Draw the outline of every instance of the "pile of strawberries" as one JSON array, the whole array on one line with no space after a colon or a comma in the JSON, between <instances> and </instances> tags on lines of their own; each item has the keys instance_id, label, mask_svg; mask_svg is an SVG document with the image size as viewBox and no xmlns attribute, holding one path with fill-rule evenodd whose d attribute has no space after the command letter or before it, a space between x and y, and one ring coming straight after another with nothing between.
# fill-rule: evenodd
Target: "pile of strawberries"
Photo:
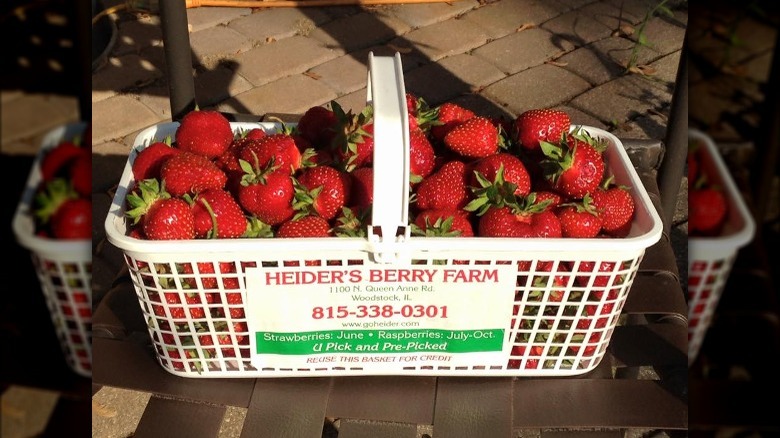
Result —
<instances>
[{"instance_id":1,"label":"pile of strawberries","mask_svg":"<svg viewBox=\"0 0 780 438\"><path fill-rule=\"evenodd\" d=\"M726 221L728 212L728 202L722 186L718 184L702 165L703 146L693 139L689 144L687 158L689 191L688 198L689 217L688 230L690 236L710 237L719 235Z\"/></svg>"},{"instance_id":2,"label":"pile of strawberries","mask_svg":"<svg viewBox=\"0 0 780 438\"><path fill-rule=\"evenodd\" d=\"M72 139L63 140L45 152L37 163L41 177L33 199L32 211L36 234L41 237L66 240L75 240L92 239L92 221L91 184L92 172L91 149L91 128L89 124L80 136Z\"/></svg>"},{"instance_id":3,"label":"pile of strawberries","mask_svg":"<svg viewBox=\"0 0 780 438\"><path fill-rule=\"evenodd\" d=\"M139 152L131 164L136 187L126 197L131 237L153 240L211 238L364 236L373 200L373 114L370 105L355 114L332 102L329 107L315 106L306 111L296 125L267 132L260 128L234 133L228 120L217 111L197 110L183 116L174 139L157 140ZM512 120L483 117L451 101L432 108L421 98L408 94L410 153L410 219L414 235L466 237L625 237L630 230L635 207L627 187L615 185L602 155L606 144L580 128L573 129L566 112L549 109L531 109Z\"/></svg>"}]
</instances>

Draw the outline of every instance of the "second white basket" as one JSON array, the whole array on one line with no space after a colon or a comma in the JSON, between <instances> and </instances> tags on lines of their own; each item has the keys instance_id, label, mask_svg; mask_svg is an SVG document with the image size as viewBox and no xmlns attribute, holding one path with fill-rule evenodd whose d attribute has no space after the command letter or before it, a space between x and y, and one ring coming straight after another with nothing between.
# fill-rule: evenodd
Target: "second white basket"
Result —
<instances>
[{"instance_id":1,"label":"second white basket","mask_svg":"<svg viewBox=\"0 0 780 438\"><path fill-rule=\"evenodd\" d=\"M749 243L755 233L755 222L713 140L707 134L695 129L689 129L689 141L696 141L700 145L701 172L706 173L712 182L723 188L728 202L728 215L721 234L713 237L689 237L688 242L688 315L689 323L688 337L689 341L688 354L689 365L693 363L697 357L727 281L739 249Z\"/></svg>"},{"instance_id":2,"label":"second white basket","mask_svg":"<svg viewBox=\"0 0 780 438\"><path fill-rule=\"evenodd\" d=\"M92 372L91 328L92 320L92 300L91 277L92 253L91 240L62 241L40 237L35 234L35 225L32 214L32 209L35 192L41 180L40 164L42 156L59 143L82 135L86 127L86 123L73 123L54 129L45 136L31 168L22 198L17 206L12 226L18 243L29 251L50 314L67 363L76 373L89 378Z\"/></svg>"}]
</instances>

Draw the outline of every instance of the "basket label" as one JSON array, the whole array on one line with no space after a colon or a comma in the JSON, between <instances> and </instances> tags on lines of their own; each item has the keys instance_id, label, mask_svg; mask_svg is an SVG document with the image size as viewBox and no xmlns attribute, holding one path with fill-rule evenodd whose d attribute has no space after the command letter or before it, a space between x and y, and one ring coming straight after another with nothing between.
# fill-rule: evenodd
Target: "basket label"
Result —
<instances>
[{"instance_id":1,"label":"basket label","mask_svg":"<svg viewBox=\"0 0 780 438\"><path fill-rule=\"evenodd\" d=\"M374 266L336 267L247 268L247 292L246 314L250 331L253 365L263 368L274 367L308 368L318 365L383 369L387 363L402 362L405 366L442 365L493 365L505 363L508 354L507 339L512 314L517 268L508 265L462 266Z\"/></svg>"}]
</instances>

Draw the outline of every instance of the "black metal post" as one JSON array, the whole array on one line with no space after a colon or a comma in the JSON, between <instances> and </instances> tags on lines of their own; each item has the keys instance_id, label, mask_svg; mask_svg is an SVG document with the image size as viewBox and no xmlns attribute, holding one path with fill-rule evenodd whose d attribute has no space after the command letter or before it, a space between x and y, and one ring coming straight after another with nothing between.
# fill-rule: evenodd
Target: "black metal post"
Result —
<instances>
[{"instance_id":1,"label":"black metal post","mask_svg":"<svg viewBox=\"0 0 780 438\"><path fill-rule=\"evenodd\" d=\"M75 35L75 44L77 60L78 88L77 93L79 108L79 116L81 121L86 122L90 122L92 117L91 108L91 95L92 89L91 66L92 59L91 52L91 40L92 36L91 27L91 19L93 12L91 5L85 1L76 1L76 6L74 23Z\"/></svg>"},{"instance_id":2,"label":"black metal post","mask_svg":"<svg viewBox=\"0 0 780 438\"><path fill-rule=\"evenodd\" d=\"M670 114L666 134L664 155L658 171L658 178L663 214L664 233L669 235L673 220L687 156L688 134L688 96L687 41L684 41L681 52L674 90L671 103Z\"/></svg>"},{"instance_id":3,"label":"black metal post","mask_svg":"<svg viewBox=\"0 0 780 438\"><path fill-rule=\"evenodd\" d=\"M172 121L179 121L187 113L196 108L191 48L189 38L185 1L159 1L162 32L167 69L167 76L171 109Z\"/></svg>"},{"instance_id":4,"label":"black metal post","mask_svg":"<svg viewBox=\"0 0 780 438\"><path fill-rule=\"evenodd\" d=\"M760 236L773 191L773 180L778 172L778 163L780 163L780 87L777 83L780 78L780 32L776 37L770 74L766 83L766 91L757 140L758 144L759 158L756 168L757 172L753 173L752 190L755 196L754 214L757 227L756 234Z\"/></svg>"}]
</instances>

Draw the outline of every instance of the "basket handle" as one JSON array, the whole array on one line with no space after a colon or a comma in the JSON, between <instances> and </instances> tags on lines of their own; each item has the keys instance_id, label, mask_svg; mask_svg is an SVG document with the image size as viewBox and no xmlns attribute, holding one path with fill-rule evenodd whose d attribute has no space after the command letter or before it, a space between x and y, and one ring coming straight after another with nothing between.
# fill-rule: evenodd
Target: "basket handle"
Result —
<instances>
[{"instance_id":1,"label":"basket handle","mask_svg":"<svg viewBox=\"0 0 780 438\"><path fill-rule=\"evenodd\" d=\"M367 101L373 108L374 147L373 158L373 196L372 219L367 231L370 249L377 263L395 263L406 259L403 243L410 238L410 228L408 223L409 185L409 142L408 113L406 103L404 82L400 54L393 56L376 56L370 51L367 92Z\"/></svg>"}]
</instances>

